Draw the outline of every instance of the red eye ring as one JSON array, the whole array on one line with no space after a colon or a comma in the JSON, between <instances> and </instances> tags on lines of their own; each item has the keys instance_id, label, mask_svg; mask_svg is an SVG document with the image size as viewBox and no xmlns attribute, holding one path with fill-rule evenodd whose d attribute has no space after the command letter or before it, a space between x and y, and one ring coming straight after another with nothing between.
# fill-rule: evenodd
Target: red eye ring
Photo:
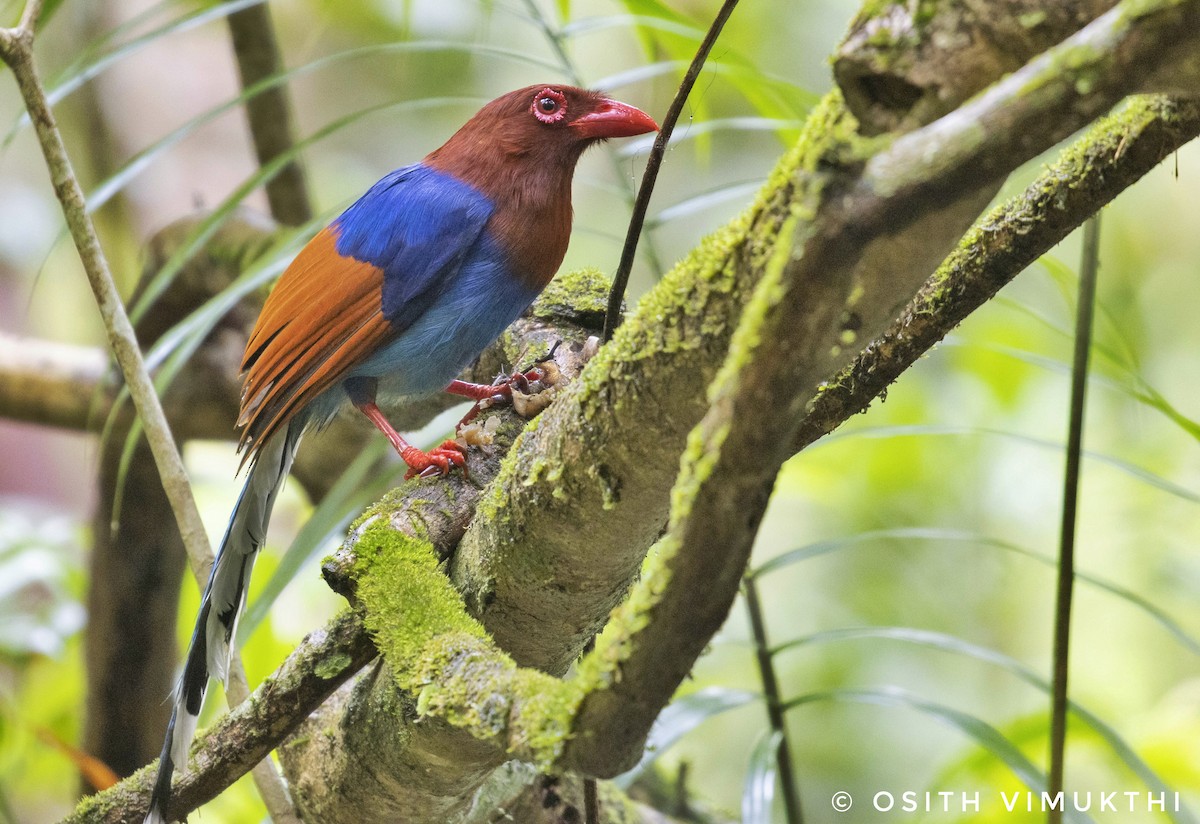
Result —
<instances>
[{"instance_id":1,"label":"red eye ring","mask_svg":"<svg viewBox=\"0 0 1200 824\"><path fill-rule=\"evenodd\" d=\"M544 123L551 124L562 121L566 115L567 102L565 96L558 90L548 87L535 94L531 107L531 111L537 119Z\"/></svg>"}]
</instances>

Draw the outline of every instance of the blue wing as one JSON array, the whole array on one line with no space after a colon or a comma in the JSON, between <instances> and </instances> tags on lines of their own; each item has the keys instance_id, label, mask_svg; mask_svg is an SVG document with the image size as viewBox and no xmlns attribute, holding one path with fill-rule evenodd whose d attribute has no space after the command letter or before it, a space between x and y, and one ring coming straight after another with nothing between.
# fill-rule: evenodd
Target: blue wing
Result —
<instances>
[{"instance_id":1,"label":"blue wing","mask_svg":"<svg viewBox=\"0 0 1200 824\"><path fill-rule=\"evenodd\" d=\"M339 255L374 265L383 271L381 312L397 333L409 327L445 291L480 236L495 207L481 192L449 175L418 164L394 171L377 183L333 223L337 236L336 250Z\"/></svg>"}]
</instances>

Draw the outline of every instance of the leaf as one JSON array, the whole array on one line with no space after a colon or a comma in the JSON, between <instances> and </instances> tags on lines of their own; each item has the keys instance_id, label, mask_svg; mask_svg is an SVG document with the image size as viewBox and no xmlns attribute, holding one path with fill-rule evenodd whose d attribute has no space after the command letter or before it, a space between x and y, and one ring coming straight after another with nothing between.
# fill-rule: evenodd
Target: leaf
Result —
<instances>
[{"instance_id":1,"label":"leaf","mask_svg":"<svg viewBox=\"0 0 1200 824\"><path fill-rule=\"evenodd\" d=\"M763 187L764 180L756 180L748 182L731 183L684 199L663 209L645 224L654 229L673 220L693 215L713 206L726 203L732 200L740 200L759 191Z\"/></svg>"},{"instance_id":2,"label":"leaf","mask_svg":"<svg viewBox=\"0 0 1200 824\"><path fill-rule=\"evenodd\" d=\"M906 527L869 531L821 542L817 542L780 554L748 573L755 577L773 572L801 561L860 545L891 540L922 540L972 544L1008 551L1036 561L1048 567L1056 568L1056 560L1007 541L973 532L935 527ZM1119 585L1090 574L1077 571L1075 578L1114 595L1140 610L1161 625L1194 655L1200 655L1200 639L1196 638L1162 609L1145 598Z\"/></svg>"},{"instance_id":3,"label":"leaf","mask_svg":"<svg viewBox=\"0 0 1200 824\"><path fill-rule=\"evenodd\" d=\"M558 68L554 64L539 60L521 52L482 44L469 46L449 41L422 41L381 44L345 50L272 75L244 89L241 93L199 114L136 154L108 178L100 183L87 197L88 208L91 213L106 203L169 148L177 144L205 124L270 89L282 85L303 75L333 66L344 61L369 57L391 52L414 53L453 51L467 51L547 68ZM462 102L469 98L440 97L422 99L446 102ZM351 117L342 122L343 127L357 118ZM361 114L369 114L377 109L364 109ZM294 157L294 150L286 155L289 159ZM416 100L403 103L416 104ZM402 104L392 103L385 106Z\"/></svg>"},{"instance_id":4,"label":"leaf","mask_svg":"<svg viewBox=\"0 0 1200 824\"><path fill-rule=\"evenodd\" d=\"M706 34L704 29L682 19L658 17L652 15L632 13L584 18L564 25L560 30L561 35L568 38L573 38L607 31L614 28L633 28L655 30L675 34L699 44Z\"/></svg>"},{"instance_id":5,"label":"leaf","mask_svg":"<svg viewBox=\"0 0 1200 824\"><path fill-rule=\"evenodd\" d=\"M742 824L771 824L772 803L774 798L778 761L777 754L783 740L783 731L766 729L761 733L751 753L744 782L742 801Z\"/></svg>"},{"instance_id":6,"label":"leaf","mask_svg":"<svg viewBox=\"0 0 1200 824\"><path fill-rule=\"evenodd\" d=\"M835 432L814 443L809 449L822 448L826 445L849 437L881 439L913 437L985 435L1057 452L1062 452L1065 448L1061 442L1018 433L981 427L935 424L859 427L851 432ZM1084 449L1083 456L1094 461L1105 464L1176 497L1195 503L1200 503L1200 494L1172 482L1157 474L1122 459L1106 454Z\"/></svg>"},{"instance_id":7,"label":"leaf","mask_svg":"<svg viewBox=\"0 0 1200 824\"><path fill-rule=\"evenodd\" d=\"M995 756L1011 770L1031 791L1040 793L1046 786L1046 776L1016 747L998 730L986 722L968 713L925 699L899 687L886 686L877 688L841 688L802 695L787 702L784 709L798 708L807 704L828 701L853 702L914 709L956 729ZM1089 815L1068 809L1064 817L1068 822L1093 822Z\"/></svg>"},{"instance_id":8,"label":"leaf","mask_svg":"<svg viewBox=\"0 0 1200 824\"><path fill-rule=\"evenodd\" d=\"M692 122L674 133L668 146L673 148L680 144L698 137L720 131L732 131L743 133L773 131L782 135L797 130L803 121L796 119L757 117L728 117ZM642 154L650 149L655 139L651 135L626 140L621 143L617 153L621 157L634 157Z\"/></svg>"},{"instance_id":9,"label":"leaf","mask_svg":"<svg viewBox=\"0 0 1200 824\"><path fill-rule=\"evenodd\" d=\"M1124 365L1117 365L1122 371L1123 380L1094 372L1089 372L1088 381L1109 387L1147 406L1163 415L1194 439L1200 440L1200 422L1188 417L1181 412L1138 374L1128 371ZM1053 372L1069 375L1071 366L1064 361L1008 346L997 344L966 343L955 339L947 339L940 344L943 348L956 346L992 352Z\"/></svg>"},{"instance_id":10,"label":"leaf","mask_svg":"<svg viewBox=\"0 0 1200 824\"><path fill-rule=\"evenodd\" d=\"M643 756L637 765L613 780L620 788L628 788L644 770L664 752L697 727L712 717L759 700L761 696L757 693L720 687L709 687L676 699L663 710L651 729Z\"/></svg>"},{"instance_id":11,"label":"leaf","mask_svg":"<svg viewBox=\"0 0 1200 824\"><path fill-rule=\"evenodd\" d=\"M1025 664L1005 654L945 633L908 627L857 627L835 629L812 634L786 642L772 650L772 655L809 644L834 643L846 640L875 639L900 641L970 658L999 667L1049 696L1051 692L1051 683ZM1090 711L1073 701L1068 701L1069 709L1099 736L1126 765L1156 794L1174 792L1136 752L1114 728ZM1181 803L1178 813L1172 812L1172 820L1185 824L1198 824L1191 810ZM793 702L788 702L787 707L793 706Z\"/></svg>"},{"instance_id":12,"label":"leaf","mask_svg":"<svg viewBox=\"0 0 1200 824\"><path fill-rule=\"evenodd\" d=\"M261 4L266 0L228 0L230 1L190 11L155 29L146 32L125 43L106 51L107 46L122 35L139 27L160 10L174 4L162 3L145 11L93 40L89 48L69 66L47 88L47 100L51 108L114 64L145 47L155 44L167 35L182 33L251 6ZM28 113L23 113L5 137L4 145L10 143L20 129L30 124Z\"/></svg>"}]
</instances>

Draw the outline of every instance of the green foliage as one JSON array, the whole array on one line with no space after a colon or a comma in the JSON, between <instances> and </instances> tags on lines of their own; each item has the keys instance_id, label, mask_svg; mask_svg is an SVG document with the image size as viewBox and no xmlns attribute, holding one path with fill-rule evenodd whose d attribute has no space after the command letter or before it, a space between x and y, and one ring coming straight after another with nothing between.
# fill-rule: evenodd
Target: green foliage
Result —
<instances>
[{"instance_id":1,"label":"green foliage","mask_svg":"<svg viewBox=\"0 0 1200 824\"><path fill-rule=\"evenodd\" d=\"M754 557L777 665L791 706L787 730L807 808L824 814L837 788L1024 789L1043 782L1049 601L1075 277L1071 267L1048 257L896 385L885 402L786 466ZM227 289L166 334L148 355L164 389L238 299L267 286L314 229L385 170L422 157L483 100L522 83L554 78L607 87L655 112L662 109L716 7L647 0L416 4L311 2L273 5L288 69L245 91L219 84L230 72L223 17L255 0L231 3L159 3L84 36L68 26L73 3L47 3L49 44L41 54L72 150L89 143L80 98L95 94L121 144L90 186L89 207L133 235L117 212L141 207L140 225L151 226L189 210L193 191L178 196L175 215L154 214L138 200L184 172L226 180L187 240L157 274L134 312L140 315L288 158L303 158L322 214L308 226L280 233ZM1194 211L1194 152L1182 154L1181 181L1165 170L1118 202L1107 219L1084 488L1069 774L1083 786L1182 789L1192 810L1200 803L1196 683L1200 683L1200 565L1196 560L1198 418L1196 239L1183 218ZM805 74L792 42L841 28L851 11L769 0L739 9L704 73L666 166L633 295L747 200L828 82L825 74ZM77 630L84 564L71 539L5 538L15 507L0 503L0 647L6 669L4 713L0 720L0 800L18 820L48 820L68 806L77 785L65 757L37 741L38 728L77 742L82 678ZM738 611L679 699L659 718L644 761L688 759L700 794L749 820L770 821L778 733L767 726L744 623ZM252 682L268 674L322 611L336 604L317 580L311 560L391 475L366 476L381 446L358 458L314 513L293 490L286 492L255 577L243 630ZM638 141L584 164L576 185L577 230L567 267L614 265L633 179L648 142ZM214 164L203 143L242 127L228 116L255 95L281 83L288 87L301 123L297 147L268 168L253 167L244 146ZM188 451L212 534L221 534L235 490L230 444ZM13 110L0 185L45 186L26 170L28 123ZM30 284L26 304L48 326L87 314L66 290ZM201 813L219 821L258 821L262 810L245 780ZM177 100L147 104L134 76L158 71L176 77ZM190 635L197 595L188 582L180 610L179 641ZM213 92L193 108L184 77ZM186 62L197 41L212 64ZM1008 819L986 806L976 821ZM85 487L93 467L77 462ZM119 127L148 122L149 133ZM221 710L214 699L203 723Z\"/></svg>"}]
</instances>

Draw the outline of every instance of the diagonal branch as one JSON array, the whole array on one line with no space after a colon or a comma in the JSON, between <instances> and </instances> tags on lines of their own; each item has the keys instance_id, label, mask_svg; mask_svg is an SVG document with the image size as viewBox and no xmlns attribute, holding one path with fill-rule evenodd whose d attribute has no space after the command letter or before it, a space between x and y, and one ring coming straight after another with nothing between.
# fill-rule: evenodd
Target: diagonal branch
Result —
<instances>
[{"instance_id":1,"label":"diagonal branch","mask_svg":"<svg viewBox=\"0 0 1200 824\"><path fill-rule=\"evenodd\" d=\"M790 449L799 450L862 409L872 398L971 311L1077 226L1099 204L1107 202L1200 131L1200 103L1156 98L1136 98L1126 109L1098 123L1021 194L984 216L965 241L890 328L857 357L852 367L824 385L811 410L801 418L799 431ZM466 486L450 497L466 506L463 513L441 524L429 524L428 537L442 554L452 548L475 504L468 496L473 486ZM219 759L203 755L222 738L200 738L194 775L188 779L202 785L232 783L239 775L221 768ZM254 755L242 756L239 747L273 747L279 740L260 745L248 739L223 748L226 754L237 764L251 763ZM143 802L149 783L132 779L124 801L131 810ZM280 710L297 723L312 709L305 703L289 703ZM229 715L211 734L220 737L234 718ZM418 512L393 499L388 510ZM431 511L446 512L445 503L435 499L429 502ZM352 627L355 637L367 638L359 621ZM72 820L121 820L115 816ZM251 704L274 712L256 698ZM305 678L316 678L319 674L310 668ZM285 681L283 669L271 679ZM487 479L472 468L477 482ZM415 497L429 499L428 490Z\"/></svg>"},{"instance_id":2,"label":"diagonal branch","mask_svg":"<svg viewBox=\"0 0 1200 824\"><path fill-rule=\"evenodd\" d=\"M265 680L253 695L198 738L190 771L175 782L172 810L190 810L216 796L250 768L265 759L272 749L333 691L374 657L376 652L362 628L361 617L350 611L334 619L328 626L309 635L270 678ZM122 822L141 819L155 778L154 767L147 767L105 792L86 799L64 822Z\"/></svg>"},{"instance_id":3,"label":"diagonal branch","mask_svg":"<svg viewBox=\"0 0 1200 824\"><path fill-rule=\"evenodd\" d=\"M846 318L854 317L854 332L874 337L885 328L888 295L885 283L863 283L858 267L871 243L937 209L939 200L1014 169L1114 104L1199 29L1200 3L1161 3L1125 2L955 112L918 131L905 136L858 168L852 162L818 174L796 214L815 214L811 222L797 218L781 238L774 257L738 329L720 376L709 391L710 410L692 433L675 491L671 523L648 572L589 656L604 663L604 671L582 701L564 763L591 774L609 775L635 762L651 724L729 611L778 468L790 454L800 416L816 394L821 378L845 366Z\"/></svg>"},{"instance_id":4,"label":"diagonal branch","mask_svg":"<svg viewBox=\"0 0 1200 824\"><path fill-rule=\"evenodd\" d=\"M1066 150L1021 193L985 214L888 328L859 354L851 365L825 383L802 420L791 449L797 452L833 430L864 408L957 325L1099 209L1200 133L1200 100L1145 96L1131 99L1127 107L1101 120Z\"/></svg>"}]
</instances>

